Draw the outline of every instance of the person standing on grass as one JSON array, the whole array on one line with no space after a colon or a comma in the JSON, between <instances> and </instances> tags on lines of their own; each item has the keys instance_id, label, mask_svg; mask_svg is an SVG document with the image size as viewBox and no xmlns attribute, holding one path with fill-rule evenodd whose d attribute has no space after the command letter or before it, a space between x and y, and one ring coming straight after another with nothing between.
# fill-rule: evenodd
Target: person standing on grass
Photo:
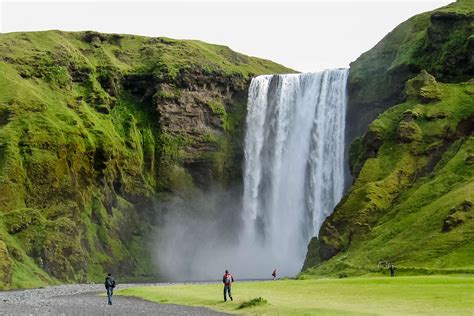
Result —
<instances>
[{"instance_id":1,"label":"person standing on grass","mask_svg":"<svg viewBox=\"0 0 474 316\"><path fill-rule=\"evenodd\" d=\"M273 280L277 279L276 278L276 269L274 269L272 273Z\"/></svg>"},{"instance_id":2,"label":"person standing on grass","mask_svg":"<svg viewBox=\"0 0 474 316\"><path fill-rule=\"evenodd\" d=\"M232 275L227 271L229 270L225 270L225 274L223 275L224 291L224 301L227 301L227 293L231 301L233 301L233 298L231 292L231 285L234 281L234 279Z\"/></svg>"},{"instance_id":3,"label":"person standing on grass","mask_svg":"<svg viewBox=\"0 0 474 316\"><path fill-rule=\"evenodd\" d=\"M114 279L109 272L106 278L105 277L105 282L104 284L107 291L108 301L108 305L112 305L113 288L114 289L116 285L116 283Z\"/></svg>"},{"instance_id":4,"label":"person standing on grass","mask_svg":"<svg viewBox=\"0 0 474 316\"><path fill-rule=\"evenodd\" d=\"M393 264L391 264L389 270L390 270L390 274L392 278L393 277L395 276L395 272L396 268Z\"/></svg>"}]
</instances>

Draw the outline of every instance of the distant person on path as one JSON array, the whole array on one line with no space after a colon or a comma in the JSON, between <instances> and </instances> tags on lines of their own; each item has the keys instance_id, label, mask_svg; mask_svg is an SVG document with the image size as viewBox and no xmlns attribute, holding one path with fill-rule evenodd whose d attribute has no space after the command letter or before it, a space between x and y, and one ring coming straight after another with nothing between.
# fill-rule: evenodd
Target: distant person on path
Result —
<instances>
[{"instance_id":1,"label":"distant person on path","mask_svg":"<svg viewBox=\"0 0 474 316\"><path fill-rule=\"evenodd\" d=\"M107 291L108 301L108 305L112 305L113 288L114 289L116 285L116 283L114 279L109 272L106 278L105 277L105 282L104 284Z\"/></svg>"},{"instance_id":2,"label":"distant person on path","mask_svg":"<svg viewBox=\"0 0 474 316\"><path fill-rule=\"evenodd\" d=\"M273 280L277 279L276 278L276 269L274 269L272 273Z\"/></svg>"},{"instance_id":3,"label":"distant person on path","mask_svg":"<svg viewBox=\"0 0 474 316\"><path fill-rule=\"evenodd\" d=\"M233 299L231 293L231 285L234 281L233 276L227 271L229 270L225 270L225 274L223 275L224 291L224 301L227 301L227 293L231 301L233 301Z\"/></svg>"},{"instance_id":4,"label":"distant person on path","mask_svg":"<svg viewBox=\"0 0 474 316\"><path fill-rule=\"evenodd\" d=\"M395 276L395 272L396 268L392 263L389 268L391 277L394 277Z\"/></svg>"}]
</instances>

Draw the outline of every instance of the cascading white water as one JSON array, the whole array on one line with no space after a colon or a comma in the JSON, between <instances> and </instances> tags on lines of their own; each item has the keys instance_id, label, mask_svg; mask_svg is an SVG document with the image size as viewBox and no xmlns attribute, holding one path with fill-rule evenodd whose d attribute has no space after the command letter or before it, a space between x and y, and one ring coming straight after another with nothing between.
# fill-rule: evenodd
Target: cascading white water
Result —
<instances>
[{"instance_id":1,"label":"cascading white water","mask_svg":"<svg viewBox=\"0 0 474 316\"><path fill-rule=\"evenodd\" d=\"M299 272L305 257L307 245L311 237L317 235L323 221L331 212L342 196L344 185L344 145L346 98L346 85L348 69L337 69L316 73L259 76L253 79L249 88L244 175L243 218L245 226L245 232L241 240L242 251L249 250L247 263L251 266L252 274L244 266L242 272L249 276L263 276L276 267L282 275L292 276Z\"/></svg>"},{"instance_id":2,"label":"cascading white water","mask_svg":"<svg viewBox=\"0 0 474 316\"><path fill-rule=\"evenodd\" d=\"M235 195L218 191L208 193L191 201L184 201L178 198L163 206L161 219L162 223L156 239L156 259L161 274L171 280L215 280L228 268L237 279L269 277L275 267L279 276L293 276L299 272L304 260L307 245L311 237L317 234L323 220L333 209L342 196L344 181L343 161L344 157L345 97L347 70L328 70L320 73L260 76L252 80L249 90L245 155L243 211L235 198L241 199ZM239 212L243 216L239 222Z\"/></svg>"}]
</instances>

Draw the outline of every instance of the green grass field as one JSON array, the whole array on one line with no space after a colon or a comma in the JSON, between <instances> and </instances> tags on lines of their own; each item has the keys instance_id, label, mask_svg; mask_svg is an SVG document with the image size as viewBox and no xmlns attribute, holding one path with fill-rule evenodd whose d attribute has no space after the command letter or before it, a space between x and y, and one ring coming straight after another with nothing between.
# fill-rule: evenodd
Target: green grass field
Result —
<instances>
[{"instance_id":1,"label":"green grass field","mask_svg":"<svg viewBox=\"0 0 474 316\"><path fill-rule=\"evenodd\" d=\"M136 287L118 291L117 294L138 297L159 303L201 306L224 312L249 314L254 315L412 315L416 314L429 315L474 315L474 276L414 276L390 278L386 277L373 277L334 279L289 280L234 283L233 290L234 301L223 302L222 293L223 288L221 284L201 284L152 286ZM239 308L244 303L260 297L267 302L249 307Z\"/></svg>"}]
</instances>

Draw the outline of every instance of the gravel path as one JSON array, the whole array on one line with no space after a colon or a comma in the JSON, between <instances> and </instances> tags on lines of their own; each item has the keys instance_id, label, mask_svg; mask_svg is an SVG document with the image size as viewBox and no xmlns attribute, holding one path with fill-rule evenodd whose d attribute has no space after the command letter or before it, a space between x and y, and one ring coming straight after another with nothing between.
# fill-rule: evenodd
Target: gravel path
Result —
<instances>
[{"instance_id":1,"label":"gravel path","mask_svg":"<svg viewBox=\"0 0 474 316\"><path fill-rule=\"evenodd\" d=\"M13 315L105 315L123 316L134 315L227 315L204 308L154 303L136 298L120 296L113 296L113 306L107 305L107 297L97 296L101 293L106 293L102 285L92 285L85 284L81 285L65 285L18 291L0 292L0 316ZM120 284L120 289L141 285L139 284Z\"/></svg>"}]
</instances>

